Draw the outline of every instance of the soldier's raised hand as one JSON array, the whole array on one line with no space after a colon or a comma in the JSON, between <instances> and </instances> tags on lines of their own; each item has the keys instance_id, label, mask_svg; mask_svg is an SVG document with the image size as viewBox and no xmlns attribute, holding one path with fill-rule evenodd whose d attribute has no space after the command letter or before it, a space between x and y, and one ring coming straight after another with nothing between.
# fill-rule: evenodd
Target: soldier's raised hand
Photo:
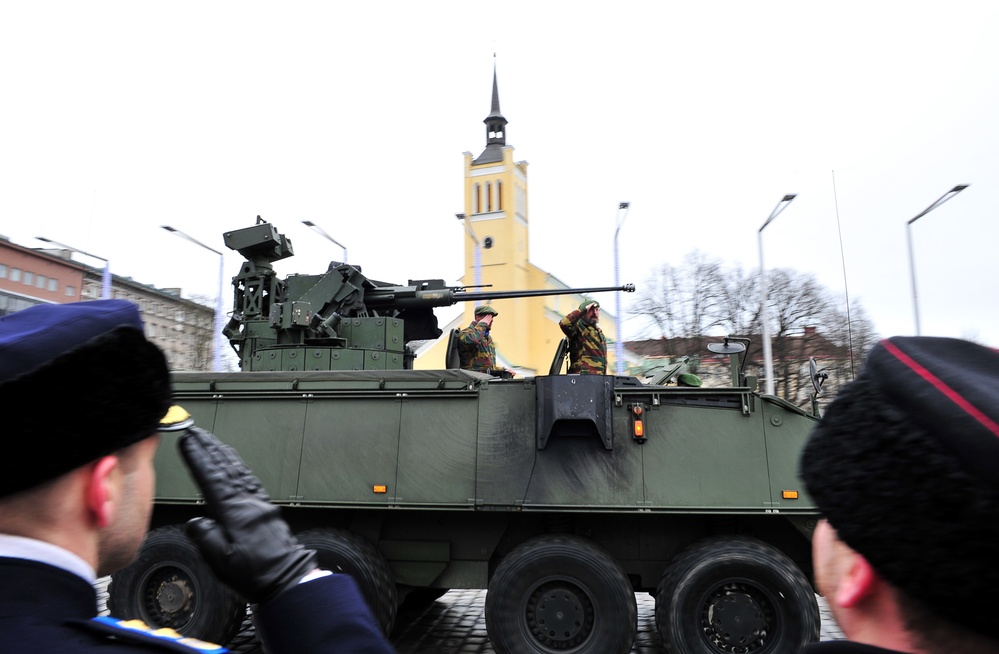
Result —
<instances>
[{"instance_id":1,"label":"soldier's raised hand","mask_svg":"<svg viewBox=\"0 0 999 654\"><path fill-rule=\"evenodd\" d=\"M203 557L218 578L253 604L263 603L300 582L303 577L317 568L316 553L300 546L257 478L232 448L222 443L213 434L192 426L178 441L181 453L194 479L203 492L209 516L191 519L185 527L186 533L198 547Z\"/></svg>"}]
</instances>

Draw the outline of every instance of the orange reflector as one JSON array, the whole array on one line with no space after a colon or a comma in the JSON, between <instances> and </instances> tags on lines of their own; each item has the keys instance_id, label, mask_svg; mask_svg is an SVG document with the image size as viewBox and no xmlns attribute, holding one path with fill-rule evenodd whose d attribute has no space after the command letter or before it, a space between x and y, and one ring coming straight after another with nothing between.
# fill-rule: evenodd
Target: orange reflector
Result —
<instances>
[{"instance_id":1,"label":"orange reflector","mask_svg":"<svg viewBox=\"0 0 999 654\"><path fill-rule=\"evenodd\" d=\"M782 495L783 499L798 499L798 491L794 490L783 490Z\"/></svg>"},{"instance_id":2,"label":"orange reflector","mask_svg":"<svg viewBox=\"0 0 999 654\"><path fill-rule=\"evenodd\" d=\"M634 438L644 438L644 424L642 420L634 420Z\"/></svg>"},{"instance_id":3,"label":"orange reflector","mask_svg":"<svg viewBox=\"0 0 999 654\"><path fill-rule=\"evenodd\" d=\"M387 491L387 486L385 485L374 485L373 488L373 492L376 493L386 493Z\"/></svg>"}]
</instances>

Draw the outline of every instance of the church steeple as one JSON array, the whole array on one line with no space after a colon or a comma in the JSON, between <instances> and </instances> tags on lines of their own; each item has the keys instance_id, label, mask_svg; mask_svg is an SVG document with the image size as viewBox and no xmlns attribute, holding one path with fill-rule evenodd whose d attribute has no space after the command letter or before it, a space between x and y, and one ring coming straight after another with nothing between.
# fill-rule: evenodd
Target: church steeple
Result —
<instances>
[{"instance_id":1,"label":"church steeple","mask_svg":"<svg viewBox=\"0 0 999 654\"><path fill-rule=\"evenodd\" d=\"M506 129L507 121L500 111L495 55L494 53L494 70L490 113L484 120L486 127L486 148L473 163L473 165L488 163L494 163L502 161L502 149L506 144Z\"/></svg>"}]
</instances>

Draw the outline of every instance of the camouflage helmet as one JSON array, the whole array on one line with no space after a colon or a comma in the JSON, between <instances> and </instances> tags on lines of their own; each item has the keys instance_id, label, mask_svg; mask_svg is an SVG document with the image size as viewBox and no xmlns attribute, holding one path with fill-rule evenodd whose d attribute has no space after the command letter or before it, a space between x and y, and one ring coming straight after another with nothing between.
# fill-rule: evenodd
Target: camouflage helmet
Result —
<instances>
[{"instance_id":1,"label":"camouflage helmet","mask_svg":"<svg viewBox=\"0 0 999 654\"><path fill-rule=\"evenodd\" d=\"M475 307L473 315L493 315L494 317L499 315L497 311L489 305L482 305Z\"/></svg>"},{"instance_id":2,"label":"camouflage helmet","mask_svg":"<svg viewBox=\"0 0 999 654\"><path fill-rule=\"evenodd\" d=\"M600 307L600 303L595 300L591 299L585 299L580 303L579 308L580 311L586 311L587 305L592 305L598 308Z\"/></svg>"}]
</instances>

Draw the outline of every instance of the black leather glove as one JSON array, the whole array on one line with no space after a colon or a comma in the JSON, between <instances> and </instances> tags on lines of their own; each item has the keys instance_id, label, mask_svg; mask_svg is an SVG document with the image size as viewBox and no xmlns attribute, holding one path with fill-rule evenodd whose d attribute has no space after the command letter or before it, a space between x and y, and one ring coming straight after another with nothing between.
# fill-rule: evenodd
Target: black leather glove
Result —
<instances>
[{"instance_id":1,"label":"black leather glove","mask_svg":"<svg viewBox=\"0 0 999 654\"><path fill-rule=\"evenodd\" d=\"M210 517L201 517L190 520L185 527L186 533L198 547L205 560L219 579L253 604L263 603L299 583L304 576L317 568L317 558L314 551L303 548L297 541L257 478L232 448L219 441L213 434L192 426L179 440L179 447L194 479L203 492Z\"/></svg>"}]
</instances>

